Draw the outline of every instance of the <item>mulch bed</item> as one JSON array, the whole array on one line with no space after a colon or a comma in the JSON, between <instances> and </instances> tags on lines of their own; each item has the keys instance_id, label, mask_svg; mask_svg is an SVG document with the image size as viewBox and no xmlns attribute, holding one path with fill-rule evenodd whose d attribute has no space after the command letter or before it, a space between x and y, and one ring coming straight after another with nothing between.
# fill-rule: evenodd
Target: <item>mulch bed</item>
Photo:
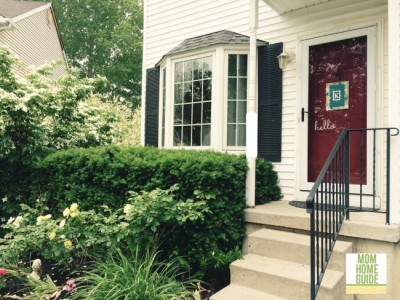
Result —
<instances>
[{"instance_id":1,"label":"mulch bed","mask_svg":"<svg viewBox=\"0 0 400 300\"><path fill-rule=\"evenodd\" d=\"M61 270L51 262L41 259L42 263L41 274L41 280L46 281L47 276L48 274L56 286L60 287L60 292L49 298L49 300L64 299L66 300L70 298L71 293L64 289L64 291L62 288L66 283L69 279L74 278L68 273L66 273ZM32 291L27 288L22 280L10 274L5 274L0 279L0 299L23 299L26 295L32 294ZM30 269L29 263L23 263L21 267L23 268ZM79 272L76 276L80 276ZM20 276L26 276L25 274Z\"/></svg>"}]
</instances>

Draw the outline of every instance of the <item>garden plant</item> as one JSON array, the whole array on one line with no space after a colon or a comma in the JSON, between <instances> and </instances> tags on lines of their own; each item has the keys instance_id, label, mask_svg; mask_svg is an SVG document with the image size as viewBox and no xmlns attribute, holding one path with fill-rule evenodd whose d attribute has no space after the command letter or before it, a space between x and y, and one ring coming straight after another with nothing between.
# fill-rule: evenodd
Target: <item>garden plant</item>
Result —
<instances>
[{"instance_id":1,"label":"garden plant","mask_svg":"<svg viewBox=\"0 0 400 300\"><path fill-rule=\"evenodd\" d=\"M133 114L118 104L119 100L100 93L106 83L104 78L81 78L76 70L69 70L68 75L58 80L49 79L53 64L32 71L23 78L14 72L19 60L6 48L0 46L0 298L23 299L168 299L205 299L207 295L229 283L229 264L241 256L241 244L245 235L245 183L247 164L245 156L207 151L172 150L131 146L139 142L138 127L139 113ZM277 176L270 162L258 158L256 195L258 204L281 199ZM32 260L41 259L41 274L32 273Z\"/></svg>"}]
</instances>

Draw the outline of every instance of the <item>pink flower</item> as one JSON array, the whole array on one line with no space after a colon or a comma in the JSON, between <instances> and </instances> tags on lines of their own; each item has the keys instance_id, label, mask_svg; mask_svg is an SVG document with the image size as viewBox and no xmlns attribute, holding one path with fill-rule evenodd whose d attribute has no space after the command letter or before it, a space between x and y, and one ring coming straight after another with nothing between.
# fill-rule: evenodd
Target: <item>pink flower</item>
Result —
<instances>
[{"instance_id":1,"label":"pink flower","mask_svg":"<svg viewBox=\"0 0 400 300\"><path fill-rule=\"evenodd\" d=\"M8 271L4 269L0 269L0 276L3 276L7 274L8 272Z\"/></svg>"},{"instance_id":2,"label":"pink flower","mask_svg":"<svg viewBox=\"0 0 400 300\"><path fill-rule=\"evenodd\" d=\"M73 290L76 286L76 282L75 284L74 279L70 279L68 280L67 281L65 286L65 290L67 290L69 292Z\"/></svg>"}]
</instances>

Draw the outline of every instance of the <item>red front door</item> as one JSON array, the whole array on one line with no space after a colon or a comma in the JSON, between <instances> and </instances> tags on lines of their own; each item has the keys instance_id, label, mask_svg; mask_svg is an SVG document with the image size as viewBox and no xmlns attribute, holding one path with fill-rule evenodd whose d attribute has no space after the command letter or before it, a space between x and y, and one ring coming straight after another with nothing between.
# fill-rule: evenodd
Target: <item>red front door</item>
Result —
<instances>
[{"instance_id":1,"label":"red front door","mask_svg":"<svg viewBox=\"0 0 400 300\"><path fill-rule=\"evenodd\" d=\"M359 37L312 46L309 49L309 90L308 109L309 113L308 140L308 182L314 182L343 128L366 128L367 104L367 36ZM358 134L353 134L350 139L351 148L350 159L350 183L359 184L361 179L362 183L366 185L366 137ZM360 174L361 163L364 171ZM360 158L360 148L364 155Z\"/></svg>"}]
</instances>

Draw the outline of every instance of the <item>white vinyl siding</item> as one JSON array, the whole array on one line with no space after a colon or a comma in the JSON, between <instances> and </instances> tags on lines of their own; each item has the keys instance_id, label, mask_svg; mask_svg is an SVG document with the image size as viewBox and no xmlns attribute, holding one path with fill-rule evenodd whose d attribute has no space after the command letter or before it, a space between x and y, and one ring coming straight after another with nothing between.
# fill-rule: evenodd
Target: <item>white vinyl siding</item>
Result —
<instances>
[{"instance_id":1,"label":"white vinyl siding","mask_svg":"<svg viewBox=\"0 0 400 300\"><path fill-rule=\"evenodd\" d=\"M259 27L257 33L258 38L271 43L284 42L284 48L293 51L296 55L294 62L290 63L283 73L282 142L282 161L273 165L278 172L281 189L286 200L292 200L296 198L296 189L298 188L297 169L299 147L301 143L299 136L300 102L298 70L301 66L299 45L301 39L308 37L316 37L330 33L378 24L383 20L383 28L378 27L378 70L382 70L383 63L383 72L377 75L378 79L375 123L377 127L386 125L388 113L387 108L387 70L388 66L387 57L387 0L339 0L333 1L281 15L278 14L260 0L259 5ZM178 0L174 1L154 0L146 0L146 39L145 46L146 58L144 62L144 68L153 67L160 60L162 56L185 39L225 29L249 36L249 2L245 0L201 0Z\"/></svg>"},{"instance_id":2,"label":"white vinyl siding","mask_svg":"<svg viewBox=\"0 0 400 300\"><path fill-rule=\"evenodd\" d=\"M6 45L14 52L18 55L26 67L32 66L37 67L44 65L45 63L58 60L63 62L64 64L57 67L54 73L55 78L65 75L65 66L64 56L63 52L51 12L49 8L43 10L15 22L16 29L0 31L0 43ZM21 75L26 72L26 68L22 70L15 70Z\"/></svg>"}]
</instances>

